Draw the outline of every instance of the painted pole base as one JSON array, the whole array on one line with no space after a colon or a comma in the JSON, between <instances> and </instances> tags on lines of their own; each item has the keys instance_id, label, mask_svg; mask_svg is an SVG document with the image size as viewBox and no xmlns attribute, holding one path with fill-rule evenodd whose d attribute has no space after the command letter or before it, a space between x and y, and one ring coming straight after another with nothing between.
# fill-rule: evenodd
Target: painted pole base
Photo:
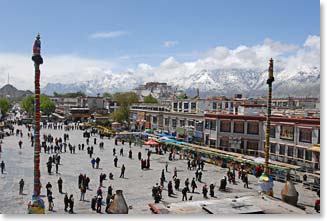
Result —
<instances>
[{"instance_id":1,"label":"painted pole base","mask_svg":"<svg viewBox=\"0 0 327 221\"><path fill-rule=\"evenodd\" d=\"M27 206L28 204L28 214L45 214L45 206L44 202L40 197L36 197L33 195L31 199L28 203Z\"/></svg>"},{"instance_id":2,"label":"painted pole base","mask_svg":"<svg viewBox=\"0 0 327 221\"><path fill-rule=\"evenodd\" d=\"M273 196L273 182L272 178L267 175L267 174L264 173L260 176L259 181L259 194L264 194L269 196Z\"/></svg>"}]
</instances>

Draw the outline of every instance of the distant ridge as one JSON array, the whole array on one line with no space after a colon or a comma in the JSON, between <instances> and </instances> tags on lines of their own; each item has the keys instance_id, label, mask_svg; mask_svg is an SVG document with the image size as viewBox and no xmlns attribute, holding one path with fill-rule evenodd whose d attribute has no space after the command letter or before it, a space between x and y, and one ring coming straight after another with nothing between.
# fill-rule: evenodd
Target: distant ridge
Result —
<instances>
[{"instance_id":1,"label":"distant ridge","mask_svg":"<svg viewBox=\"0 0 327 221\"><path fill-rule=\"evenodd\" d=\"M27 91L21 90L19 90L12 85L10 84L5 84L0 90L0 98L7 97L14 98L12 97L20 98L28 96L34 94L29 90L25 90Z\"/></svg>"}]
</instances>

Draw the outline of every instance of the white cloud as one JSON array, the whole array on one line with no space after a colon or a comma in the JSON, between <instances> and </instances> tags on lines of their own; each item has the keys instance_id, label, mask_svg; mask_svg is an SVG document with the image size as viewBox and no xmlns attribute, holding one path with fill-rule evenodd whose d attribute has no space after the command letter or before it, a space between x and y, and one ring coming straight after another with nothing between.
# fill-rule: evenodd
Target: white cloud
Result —
<instances>
[{"instance_id":1,"label":"white cloud","mask_svg":"<svg viewBox=\"0 0 327 221\"><path fill-rule=\"evenodd\" d=\"M70 83L88 80L111 72L111 68L115 65L111 61L82 58L75 55L58 55L54 56L48 56L44 57L44 64L40 66L41 72L41 87L44 87L48 83L55 83L59 82L64 83ZM30 55L14 54L0 54L0 84L3 85L7 82L7 73L10 73L10 83L20 89L33 89L34 79L34 66Z\"/></svg>"},{"instance_id":2,"label":"white cloud","mask_svg":"<svg viewBox=\"0 0 327 221\"><path fill-rule=\"evenodd\" d=\"M256 45L250 46L241 45L232 49L221 46L216 47L209 50L197 59L186 62L180 62L174 57L166 57L158 66L154 66L144 63L140 63L133 71L135 76L146 81L167 81L176 77L185 77L185 80L190 74L203 69L229 69L233 68L242 69L253 69L262 72L268 68L268 62L271 57L275 60L275 68L284 70L285 76L289 73L314 66L320 68L320 36L309 36L302 45L286 44L266 38L262 43ZM117 67L112 61L83 58L75 55L60 55L58 56L47 56L41 68L41 87L45 87L46 83L53 82L69 83L89 80L112 72L111 69ZM29 55L0 53L0 82L3 86L7 81L7 73L10 73L11 79L11 83L20 89L33 89L34 70L33 63ZM118 67L121 70L127 68Z\"/></svg>"},{"instance_id":3,"label":"white cloud","mask_svg":"<svg viewBox=\"0 0 327 221\"><path fill-rule=\"evenodd\" d=\"M90 35L90 38L98 39L99 38L115 38L123 36L128 34L127 32L123 31L112 31L110 32L97 32Z\"/></svg>"},{"instance_id":4,"label":"white cloud","mask_svg":"<svg viewBox=\"0 0 327 221\"><path fill-rule=\"evenodd\" d=\"M163 43L163 47L170 48L178 45L180 43L177 41L164 41Z\"/></svg>"}]
</instances>

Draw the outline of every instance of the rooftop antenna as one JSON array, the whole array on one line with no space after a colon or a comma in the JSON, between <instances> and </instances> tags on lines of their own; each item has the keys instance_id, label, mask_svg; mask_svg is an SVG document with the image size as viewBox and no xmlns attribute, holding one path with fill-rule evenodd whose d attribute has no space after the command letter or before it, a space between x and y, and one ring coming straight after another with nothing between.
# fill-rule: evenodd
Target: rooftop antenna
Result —
<instances>
[{"instance_id":1,"label":"rooftop antenna","mask_svg":"<svg viewBox=\"0 0 327 221\"><path fill-rule=\"evenodd\" d=\"M7 82L9 86L9 72L8 74L8 81Z\"/></svg>"}]
</instances>

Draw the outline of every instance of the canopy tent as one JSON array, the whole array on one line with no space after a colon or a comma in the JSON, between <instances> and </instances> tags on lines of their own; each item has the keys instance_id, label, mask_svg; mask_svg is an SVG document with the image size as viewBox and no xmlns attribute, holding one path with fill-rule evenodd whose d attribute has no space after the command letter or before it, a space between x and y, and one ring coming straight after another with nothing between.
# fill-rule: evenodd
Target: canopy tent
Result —
<instances>
[{"instance_id":1,"label":"canopy tent","mask_svg":"<svg viewBox=\"0 0 327 221\"><path fill-rule=\"evenodd\" d=\"M158 145L159 143L153 140L150 140L146 142L143 144L150 145Z\"/></svg>"},{"instance_id":2,"label":"canopy tent","mask_svg":"<svg viewBox=\"0 0 327 221\"><path fill-rule=\"evenodd\" d=\"M145 132L148 133L152 133L155 132L151 129L145 129Z\"/></svg>"}]
</instances>

